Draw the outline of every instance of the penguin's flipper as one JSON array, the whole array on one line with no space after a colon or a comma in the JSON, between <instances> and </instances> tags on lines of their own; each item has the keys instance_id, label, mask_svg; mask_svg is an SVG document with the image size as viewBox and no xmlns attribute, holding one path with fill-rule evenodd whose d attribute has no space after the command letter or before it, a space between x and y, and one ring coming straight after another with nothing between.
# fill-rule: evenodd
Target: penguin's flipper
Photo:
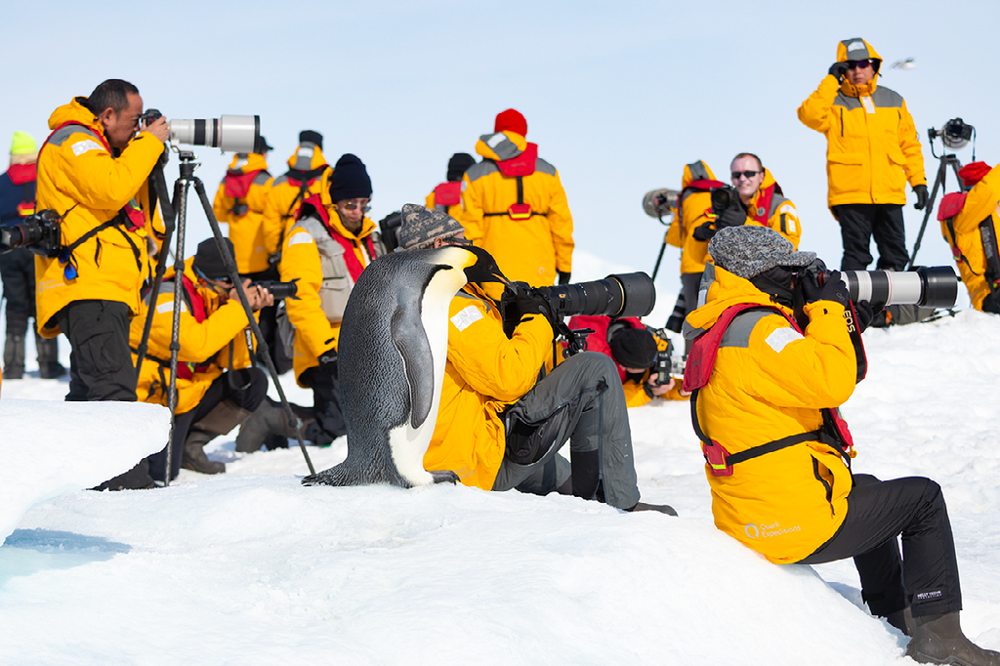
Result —
<instances>
[{"instance_id":1,"label":"penguin's flipper","mask_svg":"<svg viewBox=\"0 0 1000 666\"><path fill-rule=\"evenodd\" d=\"M391 326L393 343L403 360L406 378L409 390L410 406L410 421L412 429L419 429L430 413L436 389L432 351L419 313L412 309L397 308L393 314Z\"/></svg>"},{"instance_id":2,"label":"penguin's flipper","mask_svg":"<svg viewBox=\"0 0 1000 666\"><path fill-rule=\"evenodd\" d=\"M455 484L457 484L460 480L459 476L455 473L451 471L441 470L434 471L429 471L433 478L434 484L448 482Z\"/></svg>"}]
</instances>

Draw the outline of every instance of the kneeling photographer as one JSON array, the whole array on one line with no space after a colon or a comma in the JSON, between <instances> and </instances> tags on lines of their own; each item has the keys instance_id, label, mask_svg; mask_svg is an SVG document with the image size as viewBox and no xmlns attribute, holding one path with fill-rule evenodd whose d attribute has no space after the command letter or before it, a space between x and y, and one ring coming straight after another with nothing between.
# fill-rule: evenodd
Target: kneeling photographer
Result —
<instances>
[{"instance_id":1,"label":"kneeling photographer","mask_svg":"<svg viewBox=\"0 0 1000 666\"><path fill-rule=\"evenodd\" d=\"M540 291L517 286L508 299L516 312L516 321L508 321L509 335L505 331L499 295L486 284L469 283L451 301L448 331L448 350L436 428L423 462L426 469L454 469L465 485L501 491L513 488L538 494L556 491L590 500L600 500L622 510L657 510L674 515L672 508L640 504L626 405L615 366L606 355L584 352L571 356L546 375L546 359L552 359L558 310ZM461 224L444 213L408 203L402 210L403 221L399 231L400 246L404 251L467 243ZM556 453L569 440L570 465Z\"/></svg>"},{"instance_id":2,"label":"kneeling photographer","mask_svg":"<svg viewBox=\"0 0 1000 666\"><path fill-rule=\"evenodd\" d=\"M157 481L165 481L168 468L173 481L181 467L205 474L225 473L225 464L207 459L203 446L218 436L226 434L245 421L264 399L268 384L265 371L252 366L247 314L238 298L214 238L199 242L195 256L185 260L178 332L178 364L174 426L172 436L172 460L167 461L166 448L149 458L150 475ZM141 401L168 406L175 272L170 266L162 281L156 305L152 308L147 294L142 315L132 320L131 342L136 354L147 316L152 316L148 350L139 369L137 392ZM275 299L268 290L245 279L242 284L249 304L257 318L262 308L273 305ZM231 241L224 239L231 256L233 249Z\"/></svg>"},{"instance_id":3,"label":"kneeling photographer","mask_svg":"<svg viewBox=\"0 0 1000 666\"><path fill-rule=\"evenodd\" d=\"M773 562L815 564L854 557L868 609L912 637L907 653L920 662L1000 665L1000 655L972 644L960 629L961 590L952 534L942 489L930 479L914 477L883 481L867 474L852 475L853 440L837 410L850 396L865 371L859 333L871 319L870 295L876 281L908 275L935 291L934 278L916 274L850 274L846 283L838 272L828 273L812 252L796 252L792 244L772 230L754 225L719 230L708 247L716 266L705 305L689 315L687 336L694 339L685 375L685 389L692 389L692 420L704 453L716 527ZM949 287L952 300L957 286L952 273ZM898 537L903 535L901 557Z\"/></svg>"}]
</instances>

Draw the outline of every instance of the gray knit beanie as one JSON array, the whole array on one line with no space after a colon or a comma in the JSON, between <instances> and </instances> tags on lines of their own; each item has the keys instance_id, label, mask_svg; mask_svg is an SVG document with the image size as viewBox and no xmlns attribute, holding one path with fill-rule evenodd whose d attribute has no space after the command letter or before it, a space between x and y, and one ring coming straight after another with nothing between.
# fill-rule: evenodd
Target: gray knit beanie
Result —
<instances>
[{"instance_id":1,"label":"gray knit beanie","mask_svg":"<svg viewBox=\"0 0 1000 666\"><path fill-rule=\"evenodd\" d=\"M813 252L796 252L792 243L771 228L755 225L736 226L719 230L708 244L708 251L716 265L742 278L750 279L776 266L791 267L807 266L815 260L817 255Z\"/></svg>"},{"instance_id":2,"label":"gray knit beanie","mask_svg":"<svg viewBox=\"0 0 1000 666\"><path fill-rule=\"evenodd\" d=\"M398 232L399 247L406 250L429 248L437 238L450 238L465 231L459 222L442 211L432 210L418 204L404 204L401 211L402 223Z\"/></svg>"}]
</instances>

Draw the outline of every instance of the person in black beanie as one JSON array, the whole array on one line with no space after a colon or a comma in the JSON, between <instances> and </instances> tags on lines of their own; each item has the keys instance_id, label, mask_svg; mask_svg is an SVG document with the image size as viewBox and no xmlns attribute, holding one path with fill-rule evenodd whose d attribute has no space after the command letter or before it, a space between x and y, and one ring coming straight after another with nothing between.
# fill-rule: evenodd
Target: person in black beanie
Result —
<instances>
[{"instance_id":1,"label":"person in black beanie","mask_svg":"<svg viewBox=\"0 0 1000 666\"><path fill-rule=\"evenodd\" d=\"M365 215L372 195L372 186L365 165L355 154L345 154L339 158L333 170L325 172L321 178L319 192L304 199L296 222L288 230L279 267L281 281L298 281L298 298L284 301L288 319L295 329L294 373L299 384L313 390L315 421L305 425L304 437L315 444L326 445L347 432L340 409L338 350L340 326L351 289L366 266L386 252L375 223ZM271 435L293 437L295 432L285 413L272 401L266 399L243 427L236 441L236 451L254 452L270 442Z\"/></svg>"},{"instance_id":2,"label":"person in black beanie","mask_svg":"<svg viewBox=\"0 0 1000 666\"><path fill-rule=\"evenodd\" d=\"M460 220L462 213L462 202L463 188L461 182L465 172L468 168L475 164L475 159L467 153L455 153L449 160L446 175L446 182L440 183L426 198L425 206L432 210L439 210L446 213L456 220Z\"/></svg>"}]
</instances>

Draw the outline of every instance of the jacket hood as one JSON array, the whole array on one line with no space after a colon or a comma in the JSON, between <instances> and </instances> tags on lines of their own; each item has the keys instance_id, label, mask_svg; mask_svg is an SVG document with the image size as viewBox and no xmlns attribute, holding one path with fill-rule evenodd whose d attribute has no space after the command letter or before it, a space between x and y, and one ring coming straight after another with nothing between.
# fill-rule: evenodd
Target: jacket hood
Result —
<instances>
[{"instance_id":1,"label":"jacket hood","mask_svg":"<svg viewBox=\"0 0 1000 666\"><path fill-rule=\"evenodd\" d=\"M766 168L764 168L764 177L761 184L752 196L748 207L749 215L753 215L756 208L756 202L764 190L773 185L777 185L777 184L770 171ZM779 185L776 189L780 189Z\"/></svg>"},{"instance_id":2,"label":"jacket hood","mask_svg":"<svg viewBox=\"0 0 1000 666\"><path fill-rule=\"evenodd\" d=\"M237 153L234 157L228 168L229 172L240 172L246 174L254 171L265 170L267 169L266 161L263 155L255 153Z\"/></svg>"},{"instance_id":3,"label":"jacket hood","mask_svg":"<svg viewBox=\"0 0 1000 666\"><path fill-rule=\"evenodd\" d=\"M524 136L509 130L483 135L477 141L475 148L477 154L487 159L498 161L505 161L516 157L526 150L527 142Z\"/></svg>"},{"instance_id":4,"label":"jacket hood","mask_svg":"<svg viewBox=\"0 0 1000 666\"><path fill-rule=\"evenodd\" d=\"M290 170L307 171L320 168L327 164L321 148L316 144L309 142L302 142L296 149L294 153L288 158L287 163Z\"/></svg>"},{"instance_id":5,"label":"jacket hood","mask_svg":"<svg viewBox=\"0 0 1000 666\"><path fill-rule=\"evenodd\" d=\"M705 304L687 315L687 322L691 329L685 332L685 337L692 339L713 326L726 309L735 305L749 303L777 308L789 315L793 314L793 310L772 301L770 296L759 290L749 281L715 265L714 270L714 280L708 290Z\"/></svg>"},{"instance_id":6,"label":"jacket hood","mask_svg":"<svg viewBox=\"0 0 1000 666\"><path fill-rule=\"evenodd\" d=\"M966 208L962 211L969 219L982 220L990 217L997 210L997 196L1000 192L1000 164L990 170L972 189L966 199ZM984 189L991 193L987 196L973 196L973 193L977 194ZM972 207L978 204L978 208Z\"/></svg>"},{"instance_id":7,"label":"jacket hood","mask_svg":"<svg viewBox=\"0 0 1000 666\"><path fill-rule=\"evenodd\" d=\"M846 75L841 81L841 91L848 97L872 96L877 86L877 81L881 67L882 58L867 41L861 38L852 38L838 42L837 51L837 62L844 62L851 60L873 59L879 61L875 69L875 74L869 82L863 86L856 86L848 81Z\"/></svg>"},{"instance_id":8,"label":"jacket hood","mask_svg":"<svg viewBox=\"0 0 1000 666\"><path fill-rule=\"evenodd\" d=\"M54 130L65 123L70 121L82 124L92 129L103 136L103 127L100 122L93 114L93 113L81 103L87 99L84 97L76 97L69 103L56 108L50 116L48 122L50 130Z\"/></svg>"},{"instance_id":9,"label":"jacket hood","mask_svg":"<svg viewBox=\"0 0 1000 666\"><path fill-rule=\"evenodd\" d=\"M701 174L692 174L691 165L685 165L683 173L681 190L685 189L692 182L702 179ZM708 179L715 180L715 176L709 166L701 160L695 163L693 163L701 166L707 174Z\"/></svg>"}]
</instances>

